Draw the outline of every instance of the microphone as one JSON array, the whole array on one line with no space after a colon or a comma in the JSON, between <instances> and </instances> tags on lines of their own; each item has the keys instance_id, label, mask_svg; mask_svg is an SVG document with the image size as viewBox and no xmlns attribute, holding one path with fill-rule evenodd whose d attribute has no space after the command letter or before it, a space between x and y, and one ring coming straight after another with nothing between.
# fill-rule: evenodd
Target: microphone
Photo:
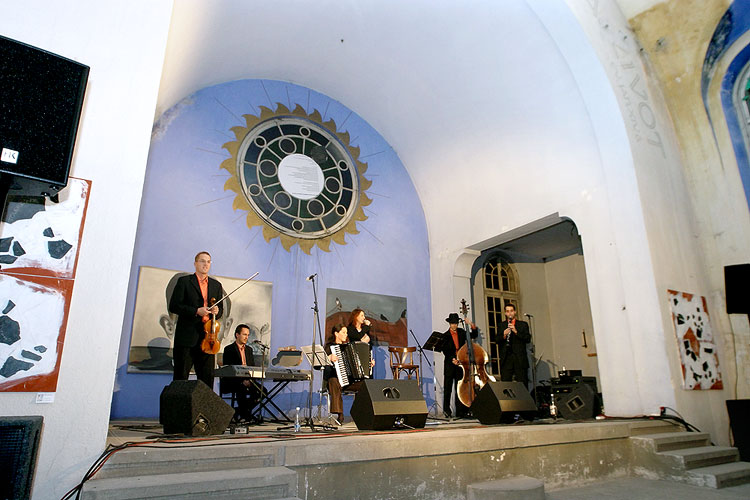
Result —
<instances>
[{"instance_id":1,"label":"microphone","mask_svg":"<svg viewBox=\"0 0 750 500\"><path fill-rule=\"evenodd\" d=\"M532 318L533 316L534 315L528 314L523 314L527 317Z\"/></svg>"},{"instance_id":2,"label":"microphone","mask_svg":"<svg viewBox=\"0 0 750 500\"><path fill-rule=\"evenodd\" d=\"M265 348L268 348L268 346L264 344L259 340L255 339L257 340L253 340L252 343L255 344L259 345Z\"/></svg>"},{"instance_id":3,"label":"microphone","mask_svg":"<svg viewBox=\"0 0 750 500\"><path fill-rule=\"evenodd\" d=\"M317 276L317 273L313 273L315 274L312 274L306 278L306 281L310 281L315 277Z\"/></svg>"}]
</instances>

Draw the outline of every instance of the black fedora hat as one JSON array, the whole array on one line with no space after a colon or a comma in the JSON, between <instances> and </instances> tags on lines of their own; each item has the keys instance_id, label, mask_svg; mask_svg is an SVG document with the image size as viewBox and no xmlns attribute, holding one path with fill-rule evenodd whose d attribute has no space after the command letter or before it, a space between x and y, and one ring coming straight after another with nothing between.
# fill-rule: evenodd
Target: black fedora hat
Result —
<instances>
[{"instance_id":1,"label":"black fedora hat","mask_svg":"<svg viewBox=\"0 0 750 500\"><path fill-rule=\"evenodd\" d=\"M448 317L445 321L449 323L450 324L458 324L459 322L459 317L457 313L450 313Z\"/></svg>"}]
</instances>

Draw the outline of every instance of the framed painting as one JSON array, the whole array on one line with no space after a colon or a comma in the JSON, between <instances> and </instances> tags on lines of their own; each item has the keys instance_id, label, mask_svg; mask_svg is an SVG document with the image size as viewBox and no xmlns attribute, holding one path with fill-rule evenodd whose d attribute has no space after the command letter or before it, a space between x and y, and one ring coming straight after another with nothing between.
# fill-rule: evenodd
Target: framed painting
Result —
<instances>
[{"instance_id":1,"label":"framed painting","mask_svg":"<svg viewBox=\"0 0 750 500\"><path fill-rule=\"evenodd\" d=\"M326 292L326 315L324 336L337 323L348 324L351 312L358 308L363 310L367 319L371 322L371 336L375 345L408 346L407 307L407 299L402 297L328 288Z\"/></svg>"},{"instance_id":2,"label":"framed painting","mask_svg":"<svg viewBox=\"0 0 750 500\"><path fill-rule=\"evenodd\" d=\"M678 346L683 377L683 388L690 390L713 389L722 389L723 386L715 344L705 297L683 292L668 290L669 303Z\"/></svg>"},{"instance_id":3,"label":"framed painting","mask_svg":"<svg viewBox=\"0 0 750 500\"><path fill-rule=\"evenodd\" d=\"M128 363L128 373L169 373L173 372L172 351L177 316L168 311L168 304L178 278L189 273L146 266L141 266L139 273ZM218 337L221 342L221 351L227 345L234 342L234 330L238 324L247 324L250 328L249 345L253 347L255 359L261 359L262 353L258 345L253 344L252 340L258 340L266 345L270 345L271 306L272 284L267 282L250 281L226 299ZM211 276L221 282L226 294L231 292L245 281L244 279L216 276ZM268 365L268 353L263 362Z\"/></svg>"}]
</instances>

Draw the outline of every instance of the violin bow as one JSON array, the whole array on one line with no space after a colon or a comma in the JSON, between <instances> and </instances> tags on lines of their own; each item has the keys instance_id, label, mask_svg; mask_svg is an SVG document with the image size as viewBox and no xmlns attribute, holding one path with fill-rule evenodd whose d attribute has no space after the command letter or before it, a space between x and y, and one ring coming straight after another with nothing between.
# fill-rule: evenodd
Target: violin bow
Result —
<instances>
[{"instance_id":1,"label":"violin bow","mask_svg":"<svg viewBox=\"0 0 750 500\"><path fill-rule=\"evenodd\" d=\"M251 277L246 280L245 281L230 292L226 294L213 305L217 305L223 301L250 281L254 279L259 273L260 272L255 272Z\"/></svg>"}]
</instances>

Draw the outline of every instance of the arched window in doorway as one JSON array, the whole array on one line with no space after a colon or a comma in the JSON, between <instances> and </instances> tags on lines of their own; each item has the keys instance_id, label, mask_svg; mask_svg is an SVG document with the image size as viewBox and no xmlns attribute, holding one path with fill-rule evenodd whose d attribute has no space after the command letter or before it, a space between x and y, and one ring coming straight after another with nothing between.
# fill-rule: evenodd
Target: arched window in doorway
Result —
<instances>
[{"instance_id":1,"label":"arched window in doorway","mask_svg":"<svg viewBox=\"0 0 750 500\"><path fill-rule=\"evenodd\" d=\"M495 340L503 334L499 330L500 324L504 319L504 310L506 305L513 304L519 312L519 285L517 275L509 263L497 258L487 262L484 267L484 291L486 308L490 356L491 360L491 370L493 374L499 374L499 356L498 345Z\"/></svg>"}]
</instances>

